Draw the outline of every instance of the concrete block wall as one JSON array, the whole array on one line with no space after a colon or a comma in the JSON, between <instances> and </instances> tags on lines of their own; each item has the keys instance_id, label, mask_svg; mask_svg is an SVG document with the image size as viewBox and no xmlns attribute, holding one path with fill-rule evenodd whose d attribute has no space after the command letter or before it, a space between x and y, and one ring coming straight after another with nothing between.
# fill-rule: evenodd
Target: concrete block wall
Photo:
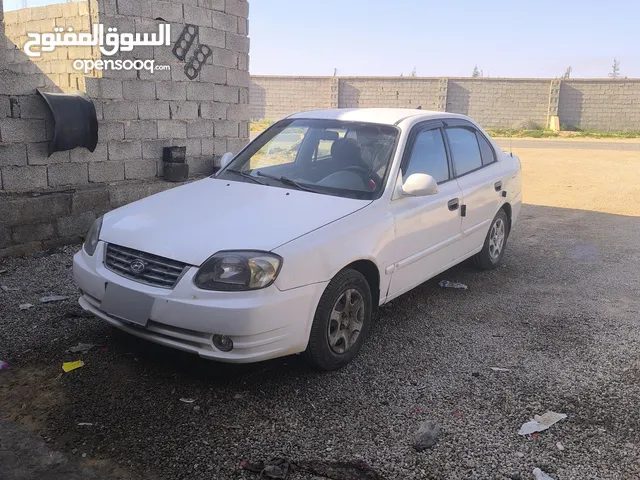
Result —
<instances>
[{"instance_id":1,"label":"concrete block wall","mask_svg":"<svg viewBox=\"0 0 640 480\"><path fill-rule=\"evenodd\" d=\"M390 78L383 79L375 78L341 78L339 85L339 104L341 108L361 108L378 107L401 108L415 108L422 105L422 109L433 110L437 108L438 79Z\"/></svg>"},{"instance_id":2,"label":"concrete block wall","mask_svg":"<svg viewBox=\"0 0 640 480\"><path fill-rule=\"evenodd\" d=\"M464 114L470 116L486 127L520 128L547 127L551 115L558 114L561 126L573 128L608 130L640 130L640 79L613 79L579 80L472 78L368 77L300 77L251 76L251 119L256 120L277 120L297 111L333 107L328 92L333 81L338 87L336 107L343 108L395 107L412 108L419 106L426 110L437 110ZM561 85L558 95L557 82Z\"/></svg>"},{"instance_id":3,"label":"concrete block wall","mask_svg":"<svg viewBox=\"0 0 640 480\"><path fill-rule=\"evenodd\" d=\"M59 90L65 92L72 92L78 90L84 90L84 78L87 74L73 68L73 59L94 59L99 58L99 51L92 47L79 46L73 47L58 46L55 51L50 53L42 52L40 57L28 57L23 50L25 44L28 40L27 33L51 33L55 27L72 28L74 32L90 32L90 24L89 5L88 1L75 1L68 3L62 3L45 6L28 8L6 12L4 17L5 29L7 40L6 64L8 68L19 73L31 74L44 73ZM36 46L33 51L41 51Z\"/></svg>"},{"instance_id":4,"label":"concrete block wall","mask_svg":"<svg viewBox=\"0 0 640 480\"><path fill-rule=\"evenodd\" d=\"M170 188L176 185L162 180L162 151L165 146L185 146L192 179L213 173L220 156L228 151L236 153L249 141L249 73L248 2L244 0L182 0L178 1L132 0L90 0L87 9L90 23L101 23L127 33L147 32L155 33L164 21L171 23L172 46L152 47L141 46L108 58L154 60L157 65L169 65L171 70L143 71L96 71L84 76L75 85L95 103L99 123L99 140L95 152L80 148L47 156L47 146L53 135L54 120L36 88L59 92L68 88L39 67L46 65L64 64L68 59L52 58L51 54L62 55L57 51L43 54L42 62L33 62L19 49L13 56L12 64L30 65L30 68L6 68L8 63L0 63L0 206L9 204L24 213L10 222L0 219L0 256L22 252L20 245L42 246L72 238L64 225L80 225L79 232L103 209L121 205L112 199L90 211L74 206L74 192L95 189L111 192L127 191L126 200L135 201L152 191ZM190 80L185 73L185 63L171 53L174 43L187 25L197 25L199 34L185 60L189 62L199 44L208 46L212 53L196 78ZM31 213L40 209L29 205L65 195L64 222L45 222L42 217ZM15 15L25 20L28 15L22 10ZM34 9L26 9L33 19Z\"/></svg>"},{"instance_id":5,"label":"concrete block wall","mask_svg":"<svg viewBox=\"0 0 640 480\"><path fill-rule=\"evenodd\" d=\"M250 115L252 119L278 119L295 112L323 108L332 108L331 77L284 77L252 76L250 93L251 101L251 110Z\"/></svg>"}]
</instances>

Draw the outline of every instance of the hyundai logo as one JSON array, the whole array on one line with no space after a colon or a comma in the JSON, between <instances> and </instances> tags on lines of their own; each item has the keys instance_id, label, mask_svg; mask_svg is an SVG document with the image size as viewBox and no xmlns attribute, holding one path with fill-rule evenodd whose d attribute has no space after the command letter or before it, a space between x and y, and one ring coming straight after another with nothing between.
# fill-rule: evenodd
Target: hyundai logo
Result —
<instances>
[{"instance_id":1,"label":"hyundai logo","mask_svg":"<svg viewBox=\"0 0 640 480\"><path fill-rule=\"evenodd\" d=\"M142 273L146 268L146 264L142 260L138 259L135 259L129 264L129 268L133 273L138 274Z\"/></svg>"}]
</instances>

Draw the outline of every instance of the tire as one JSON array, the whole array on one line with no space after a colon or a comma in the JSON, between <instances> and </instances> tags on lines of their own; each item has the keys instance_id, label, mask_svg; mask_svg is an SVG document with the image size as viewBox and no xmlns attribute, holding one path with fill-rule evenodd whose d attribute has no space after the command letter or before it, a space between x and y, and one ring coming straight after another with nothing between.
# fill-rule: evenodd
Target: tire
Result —
<instances>
[{"instance_id":1,"label":"tire","mask_svg":"<svg viewBox=\"0 0 640 480\"><path fill-rule=\"evenodd\" d=\"M327 371L335 370L343 367L352 361L358 354L364 341L368 336L372 320L372 297L369 285L366 279L360 272L350 269L345 269L338 273L331 281L325 290L318 304L312 326L308 345L304 355L305 359L316 369ZM347 298L351 299L351 307L345 309Z\"/></svg>"},{"instance_id":2,"label":"tire","mask_svg":"<svg viewBox=\"0 0 640 480\"><path fill-rule=\"evenodd\" d=\"M509 223L508 216L502 208L496 215L492 222L484 242L483 249L473 257L473 261L474 265L483 270L493 270L498 266L504 254L506 247L509 234ZM496 254L496 241L501 243L500 251Z\"/></svg>"}]
</instances>

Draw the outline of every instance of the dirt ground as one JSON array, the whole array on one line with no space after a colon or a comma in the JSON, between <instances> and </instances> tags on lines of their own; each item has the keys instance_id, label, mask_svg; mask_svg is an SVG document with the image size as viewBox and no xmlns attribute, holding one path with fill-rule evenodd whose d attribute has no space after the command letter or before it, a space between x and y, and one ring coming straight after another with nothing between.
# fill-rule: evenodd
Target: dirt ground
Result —
<instances>
[{"instance_id":1,"label":"dirt ground","mask_svg":"<svg viewBox=\"0 0 640 480\"><path fill-rule=\"evenodd\" d=\"M194 480L260 478L240 468L240 463L282 456L293 460L364 461L386 479L529 479L537 466L556 479L640 479L640 315L640 151L631 143L589 148L589 143L564 144L530 141L512 144L523 163L525 205L518 225L512 233L502 267L492 272L480 272L466 265L457 266L385 306L360 357L345 369L327 374L312 373L298 357L245 366L216 364L119 334L97 320L84 316L78 307L70 269L73 247L52 255L2 260L0 283L10 291L0 290L0 358L9 362L11 370L0 372L0 479L63 478ZM534 437L516 434L522 423L549 410L568 414L566 419ZM414 432L424 420L435 420L442 429L435 447L419 454L410 446ZM443 279L466 283L470 290L443 290L437 285ZM38 298L48 294L70 296L67 302L39 305ZM65 350L80 342L98 345L86 354L71 354ZM63 375L61 362L82 359L85 367ZM298 473L288 477L293 480L326 478ZM18 309L24 302L36 305L27 311ZM36 434L32 449L25 436ZM509 370L496 373L491 366Z\"/></svg>"}]
</instances>

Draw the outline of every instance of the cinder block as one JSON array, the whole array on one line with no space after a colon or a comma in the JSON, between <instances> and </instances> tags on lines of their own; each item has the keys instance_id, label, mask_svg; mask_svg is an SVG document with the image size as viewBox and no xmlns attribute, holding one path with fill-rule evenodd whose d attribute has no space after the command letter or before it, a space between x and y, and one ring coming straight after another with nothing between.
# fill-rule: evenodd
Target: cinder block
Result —
<instances>
[{"instance_id":1,"label":"cinder block","mask_svg":"<svg viewBox=\"0 0 640 480\"><path fill-rule=\"evenodd\" d=\"M28 191L47 187L47 166L7 166L1 168L2 174L3 188L8 191L18 192L21 191ZM1 218L0 223L2 223Z\"/></svg>"},{"instance_id":2,"label":"cinder block","mask_svg":"<svg viewBox=\"0 0 640 480\"><path fill-rule=\"evenodd\" d=\"M54 235L54 227L53 223L41 223L37 224L22 225L13 227L12 234L13 242L17 244L23 244L36 241L39 241L52 238Z\"/></svg>"},{"instance_id":3,"label":"cinder block","mask_svg":"<svg viewBox=\"0 0 640 480\"><path fill-rule=\"evenodd\" d=\"M158 160L162 159L163 155L163 151L164 147L168 147L173 145L172 139L159 139L157 140L143 140L142 145L143 159L149 159Z\"/></svg>"},{"instance_id":4,"label":"cinder block","mask_svg":"<svg viewBox=\"0 0 640 480\"><path fill-rule=\"evenodd\" d=\"M213 100L219 102L237 104L239 100L239 91L238 87L220 86L217 85L213 87Z\"/></svg>"},{"instance_id":5,"label":"cinder block","mask_svg":"<svg viewBox=\"0 0 640 480\"><path fill-rule=\"evenodd\" d=\"M211 25L214 29L226 32L237 33L237 17L220 12L214 11L210 13L212 22Z\"/></svg>"},{"instance_id":6,"label":"cinder block","mask_svg":"<svg viewBox=\"0 0 640 480\"><path fill-rule=\"evenodd\" d=\"M106 161L108 157L107 146L106 140L100 137L100 141L96 147L96 149L92 152L85 148L77 148L69 152L70 156L70 161L78 163L88 163Z\"/></svg>"},{"instance_id":7,"label":"cinder block","mask_svg":"<svg viewBox=\"0 0 640 480\"><path fill-rule=\"evenodd\" d=\"M144 101L138 103L138 115L141 120L157 120L170 119L170 104L166 101Z\"/></svg>"},{"instance_id":8,"label":"cinder block","mask_svg":"<svg viewBox=\"0 0 640 480\"><path fill-rule=\"evenodd\" d=\"M248 71L244 71L236 69L227 69L227 85L232 86L245 87L249 87L250 83L250 76Z\"/></svg>"},{"instance_id":9,"label":"cinder block","mask_svg":"<svg viewBox=\"0 0 640 480\"><path fill-rule=\"evenodd\" d=\"M187 123L187 138L209 138L213 137L214 129L214 122L211 120L195 120Z\"/></svg>"},{"instance_id":10,"label":"cinder block","mask_svg":"<svg viewBox=\"0 0 640 480\"><path fill-rule=\"evenodd\" d=\"M157 121L147 120L139 120L137 121L125 122L125 139L153 139L158 138L158 134Z\"/></svg>"},{"instance_id":11,"label":"cinder block","mask_svg":"<svg viewBox=\"0 0 640 480\"><path fill-rule=\"evenodd\" d=\"M12 116L11 111L11 106L10 97L6 95L2 95L1 97L0 95L0 118L6 117L10 117Z\"/></svg>"},{"instance_id":12,"label":"cinder block","mask_svg":"<svg viewBox=\"0 0 640 480\"><path fill-rule=\"evenodd\" d=\"M158 100L175 100L175 101L187 99L187 87L186 83L166 82L156 82L156 94Z\"/></svg>"},{"instance_id":13,"label":"cinder block","mask_svg":"<svg viewBox=\"0 0 640 480\"><path fill-rule=\"evenodd\" d=\"M111 182L124 180L124 161L104 161L102 162L96 162L89 164L88 170L89 174L89 182L94 183Z\"/></svg>"},{"instance_id":14,"label":"cinder block","mask_svg":"<svg viewBox=\"0 0 640 480\"><path fill-rule=\"evenodd\" d=\"M239 137L243 139L249 139L250 135L250 123L247 121L241 121L239 124Z\"/></svg>"},{"instance_id":15,"label":"cinder block","mask_svg":"<svg viewBox=\"0 0 640 480\"><path fill-rule=\"evenodd\" d=\"M206 45L210 47L215 47L224 48L226 44L226 39L224 31L217 29L207 26L209 27L200 27L198 36L199 36L198 42L201 44ZM214 12L215 15L218 12ZM209 25L212 23L210 21Z\"/></svg>"},{"instance_id":16,"label":"cinder block","mask_svg":"<svg viewBox=\"0 0 640 480\"><path fill-rule=\"evenodd\" d=\"M225 12L239 17L248 18L249 12L249 5L248 1L244 0L226 0L225 7Z\"/></svg>"},{"instance_id":17,"label":"cinder block","mask_svg":"<svg viewBox=\"0 0 640 480\"><path fill-rule=\"evenodd\" d=\"M0 140L4 142L26 143L31 142L41 142L47 140L47 133L45 120L36 119L32 120L27 119L7 118L0 118Z\"/></svg>"},{"instance_id":18,"label":"cinder block","mask_svg":"<svg viewBox=\"0 0 640 480\"><path fill-rule=\"evenodd\" d=\"M148 18L152 18L154 13L153 4L154 3L146 0L117 0L117 8L118 14L126 16L132 16Z\"/></svg>"},{"instance_id":19,"label":"cinder block","mask_svg":"<svg viewBox=\"0 0 640 480\"><path fill-rule=\"evenodd\" d=\"M191 24L201 26L210 26L212 21L211 16L212 12L204 8L196 7L194 6L184 5L184 22L187 24Z\"/></svg>"},{"instance_id":20,"label":"cinder block","mask_svg":"<svg viewBox=\"0 0 640 480\"><path fill-rule=\"evenodd\" d=\"M250 39L246 36L228 32L226 34L226 49L235 52L245 53L249 53L250 47Z\"/></svg>"},{"instance_id":21,"label":"cinder block","mask_svg":"<svg viewBox=\"0 0 640 480\"><path fill-rule=\"evenodd\" d=\"M234 155L238 153L247 145L248 141L245 139L228 139L227 143L227 147L230 152L234 154Z\"/></svg>"},{"instance_id":22,"label":"cinder block","mask_svg":"<svg viewBox=\"0 0 640 480\"><path fill-rule=\"evenodd\" d=\"M153 57L156 61L158 65L163 64L163 65L167 64L172 68L168 70L155 70L152 72L145 70L141 70L137 72L140 80L157 82L160 81L172 81L172 71L176 66L167 61L161 60L155 57L155 50ZM167 48L171 47L164 47Z\"/></svg>"},{"instance_id":23,"label":"cinder block","mask_svg":"<svg viewBox=\"0 0 640 480\"><path fill-rule=\"evenodd\" d=\"M249 27L249 22L248 18L240 18L239 16L238 20L238 24L237 33L241 35L248 35Z\"/></svg>"},{"instance_id":24,"label":"cinder block","mask_svg":"<svg viewBox=\"0 0 640 480\"><path fill-rule=\"evenodd\" d=\"M249 121L250 117L250 105L243 105L237 104L239 105L229 105L227 109L227 119L237 121Z\"/></svg>"},{"instance_id":25,"label":"cinder block","mask_svg":"<svg viewBox=\"0 0 640 480\"><path fill-rule=\"evenodd\" d=\"M104 122L100 122L99 127L99 140L102 142L113 140L124 140L124 122Z\"/></svg>"},{"instance_id":26,"label":"cinder block","mask_svg":"<svg viewBox=\"0 0 640 480\"><path fill-rule=\"evenodd\" d=\"M60 218L56 220L56 229L59 236L66 238L76 236L83 236L87 234L92 224L95 220L96 216L94 212L85 212L76 215Z\"/></svg>"},{"instance_id":27,"label":"cinder block","mask_svg":"<svg viewBox=\"0 0 640 480\"><path fill-rule=\"evenodd\" d=\"M78 163L64 163L60 164L50 165L47 167L48 175L48 182L49 186L54 187L66 185L75 185L88 183L88 164Z\"/></svg>"},{"instance_id":28,"label":"cinder block","mask_svg":"<svg viewBox=\"0 0 640 480\"><path fill-rule=\"evenodd\" d=\"M232 121L215 121L214 124L214 132L216 137L238 137L239 129L238 122Z\"/></svg>"},{"instance_id":29,"label":"cinder block","mask_svg":"<svg viewBox=\"0 0 640 480\"><path fill-rule=\"evenodd\" d=\"M213 156L214 154L214 139L212 138L202 138L201 141L201 154L204 156Z\"/></svg>"},{"instance_id":30,"label":"cinder block","mask_svg":"<svg viewBox=\"0 0 640 480\"><path fill-rule=\"evenodd\" d=\"M123 98L127 100L152 100L156 99L156 86L155 82L135 80L131 81L127 80L123 82Z\"/></svg>"},{"instance_id":31,"label":"cinder block","mask_svg":"<svg viewBox=\"0 0 640 480\"><path fill-rule=\"evenodd\" d=\"M186 101L184 102L171 102L170 105L171 119L176 120L196 120L199 116L199 102L194 102Z\"/></svg>"},{"instance_id":32,"label":"cinder block","mask_svg":"<svg viewBox=\"0 0 640 480\"><path fill-rule=\"evenodd\" d=\"M214 88L212 85L204 83L188 83L187 86L187 100L199 100L201 101L214 100Z\"/></svg>"},{"instance_id":33,"label":"cinder block","mask_svg":"<svg viewBox=\"0 0 640 480\"><path fill-rule=\"evenodd\" d=\"M13 242L11 236L11 232L8 228L2 227L0 227L0 250L9 247Z\"/></svg>"},{"instance_id":34,"label":"cinder block","mask_svg":"<svg viewBox=\"0 0 640 480\"><path fill-rule=\"evenodd\" d=\"M214 166L214 158L211 156L197 156L188 158L187 162L189 165L189 173L192 175L209 175L213 174Z\"/></svg>"},{"instance_id":35,"label":"cinder block","mask_svg":"<svg viewBox=\"0 0 640 480\"><path fill-rule=\"evenodd\" d=\"M122 99L123 97L122 80L105 78L94 78L90 77L86 79L86 92L89 97L104 99Z\"/></svg>"},{"instance_id":36,"label":"cinder block","mask_svg":"<svg viewBox=\"0 0 640 480\"><path fill-rule=\"evenodd\" d=\"M167 22L174 22L183 23L184 19L183 14L183 4L175 2L155 1L153 3L153 18L161 18Z\"/></svg>"},{"instance_id":37,"label":"cinder block","mask_svg":"<svg viewBox=\"0 0 640 480\"><path fill-rule=\"evenodd\" d=\"M121 101L117 102L111 102L103 104L103 116L105 120L133 120L138 119L138 105L136 102L126 101Z\"/></svg>"},{"instance_id":38,"label":"cinder block","mask_svg":"<svg viewBox=\"0 0 640 480\"><path fill-rule=\"evenodd\" d=\"M27 165L26 146L25 144L0 144L0 167L5 166L22 166Z\"/></svg>"},{"instance_id":39,"label":"cinder block","mask_svg":"<svg viewBox=\"0 0 640 480\"><path fill-rule=\"evenodd\" d=\"M205 119L218 120L223 120L227 119L227 109L228 105L224 103L214 102L202 102L200 108L201 118Z\"/></svg>"},{"instance_id":40,"label":"cinder block","mask_svg":"<svg viewBox=\"0 0 640 480\"><path fill-rule=\"evenodd\" d=\"M13 199L0 202L0 224L9 227L21 225L27 223L36 223L48 221L57 217L69 215L71 208L70 196L66 194L51 194L53 195L40 196L36 197L30 196L21 196ZM22 167L22 169L39 170L43 171L46 179L46 167ZM21 167L11 167L19 170Z\"/></svg>"},{"instance_id":41,"label":"cinder block","mask_svg":"<svg viewBox=\"0 0 640 480\"><path fill-rule=\"evenodd\" d=\"M140 159L125 162L125 177L127 180L132 179L152 178L157 176L157 162L152 159L148 160Z\"/></svg>"},{"instance_id":42,"label":"cinder block","mask_svg":"<svg viewBox=\"0 0 640 480\"><path fill-rule=\"evenodd\" d=\"M108 141L108 153L109 161L118 160L126 160L138 158L141 158L142 154L142 144L140 140L127 140L123 141Z\"/></svg>"},{"instance_id":43,"label":"cinder block","mask_svg":"<svg viewBox=\"0 0 640 480\"><path fill-rule=\"evenodd\" d=\"M186 124L184 121L174 120L162 120L158 122L158 139L168 139L187 138L187 133Z\"/></svg>"},{"instance_id":44,"label":"cinder block","mask_svg":"<svg viewBox=\"0 0 640 480\"><path fill-rule=\"evenodd\" d=\"M207 83L223 85L227 83L227 70L226 68L214 65L204 65L200 71L199 80Z\"/></svg>"},{"instance_id":45,"label":"cinder block","mask_svg":"<svg viewBox=\"0 0 640 480\"><path fill-rule=\"evenodd\" d=\"M99 215L110 209L109 198L109 194L107 188L103 186L94 186L90 187L77 189L72 198L72 213L77 214L91 211ZM91 166L89 166L90 182L91 180Z\"/></svg>"},{"instance_id":46,"label":"cinder block","mask_svg":"<svg viewBox=\"0 0 640 480\"><path fill-rule=\"evenodd\" d=\"M247 87L239 87L239 104L249 104L249 88Z\"/></svg>"},{"instance_id":47,"label":"cinder block","mask_svg":"<svg viewBox=\"0 0 640 480\"><path fill-rule=\"evenodd\" d=\"M201 140L198 138L191 138L186 141L186 153L187 157L200 156L202 151L201 148Z\"/></svg>"},{"instance_id":48,"label":"cinder block","mask_svg":"<svg viewBox=\"0 0 640 480\"><path fill-rule=\"evenodd\" d=\"M225 7L225 0L198 0L198 5L202 7L206 8L210 10L224 11Z\"/></svg>"},{"instance_id":49,"label":"cinder block","mask_svg":"<svg viewBox=\"0 0 640 480\"><path fill-rule=\"evenodd\" d=\"M237 68L238 54L230 50L212 47L212 64L229 68Z\"/></svg>"},{"instance_id":50,"label":"cinder block","mask_svg":"<svg viewBox=\"0 0 640 480\"><path fill-rule=\"evenodd\" d=\"M219 137L215 137L214 140L214 155L218 157L223 155L229 151L228 149L227 140L226 138Z\"/></svg>"},{"instance_id":51,"label":"cinder block","mask_svg":"<svg viewBox=\"0 0 640 480\"><path fill-rule=\"evenodd\" d=\"M59 163L66 163L70 161L70 152L68 151L55 152L49 158L48 155L49 142L43 142L41 143L31 143L27 144L27 160L29 165L49 165Z\"/></svg>"}]
</instances>

